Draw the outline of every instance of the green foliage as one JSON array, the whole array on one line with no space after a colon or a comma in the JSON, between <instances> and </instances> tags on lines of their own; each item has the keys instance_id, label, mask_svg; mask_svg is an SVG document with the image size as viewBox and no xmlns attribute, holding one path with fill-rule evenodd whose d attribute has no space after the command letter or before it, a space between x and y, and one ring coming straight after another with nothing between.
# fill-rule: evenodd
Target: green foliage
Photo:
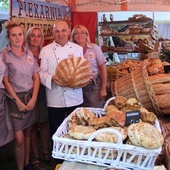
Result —
<instances>
[{"instance_id":1,"label":"green foliage","mask_svg":"<svg viewBox=\"0 0 170 170\"><path fill-rule=\"evenodd\" d=\"M0 9L7 10L9 9L9 0L0 0Z\"/></svg>"}]
</instances>

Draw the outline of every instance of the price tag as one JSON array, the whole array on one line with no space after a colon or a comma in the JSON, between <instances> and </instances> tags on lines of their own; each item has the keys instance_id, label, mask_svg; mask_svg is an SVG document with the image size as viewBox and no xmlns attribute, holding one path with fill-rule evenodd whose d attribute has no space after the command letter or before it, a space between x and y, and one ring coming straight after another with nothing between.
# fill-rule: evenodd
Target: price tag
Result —
<instances>
[{"instance_id":1,"label":"price tag","mask_svg":"<svg viewBox=\"0 0 170 170\"><path fill-rule=\"evenodd\" d=\"M140 111L138 110L133 110L135 111L130 111L126 112L126 118L125 125L129 125L134 123L138 123L140 118Z\"/></svg>"},{"instance_id":2,"label":"price tag","mask_svg":"<svg viewBox=\"0 0 170 170\"><path fill-rule=\"evenodd\" d=\"M165 65L164 68L164 72L166 73L170 73L170 65Z\"/></svg>"}]
</instances>

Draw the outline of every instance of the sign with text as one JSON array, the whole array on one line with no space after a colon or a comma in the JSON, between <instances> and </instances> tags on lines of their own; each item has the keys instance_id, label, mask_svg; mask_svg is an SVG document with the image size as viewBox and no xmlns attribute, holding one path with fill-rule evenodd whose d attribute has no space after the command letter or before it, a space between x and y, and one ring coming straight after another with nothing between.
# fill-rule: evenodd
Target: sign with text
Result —
<instances>
[{"instance_id":1,"label":"sign with text","mask_svg":"<svg viewBox=\"0 0 170 170\"><path fill-rule=\"evenodd\" d=\"M138 110L133 110L135 111L130 111L126 112L126 120L125 124L126 126L134 123L138 123L140 118L140 111Z\"/></svg>"},{"instance_id":2,"label":"sign with text","mask_svg":"<svg viewBox=\"0 0 170 170\"><path fill-rule=\"evenodd\" d=\"M162 11L166 12L165 11L169 12L170 10L170 0L102 0L98 1L84 0L79 1L77 0L78 1L73 1L72 8L75 11L80 11L78 12L84 11L82 12L89 11L94 11L94 9L98 12L102 12L107 11L105 12L114 11Z\"/></svg>"},{"instance_id":3,"label":"sign with text","mask_svg":"<svg viewBox=\"0 0 170 170\"><path fill-rule=\"evenodd\" d=\"M52 26L55 22L57 20L65 20L69 22L71 21L71 7L58 5L57 4L40 1L30 0L11 0L11 10L10 14L11 20L12 20L18 23L24 27L25 33L30 27L35 26L37 26L41 28L43 30L45 37L46 41L48 39L52 39Z\"/></svg>"}]
</instances>

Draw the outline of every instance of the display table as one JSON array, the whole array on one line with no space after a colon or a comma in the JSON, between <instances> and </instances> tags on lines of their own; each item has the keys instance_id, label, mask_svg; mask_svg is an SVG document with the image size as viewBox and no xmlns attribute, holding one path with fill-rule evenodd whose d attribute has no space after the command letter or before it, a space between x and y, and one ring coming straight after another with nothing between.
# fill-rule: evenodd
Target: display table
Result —
<instances>
[{"instance_id":1,"label":"display table","mask_svg":"<svg viewBox=\"0 0 170 170\"><path fill-rule=\"evenodd\" d=\"M76 162L74 162L64 161L63 164L59 165L56 166L55 170L69 170L67 169L72 170L122 170L120 169L114 168L110 168L104 167L93 165L87 164ZM155 165L154 170L166 170L164 166L165 165L161 165L160 166L156 166Z\"/></svg>"},{"instance_id":2,"label":"display table","mask_svg":"<svg viewBox=\"0 0 170 170\"><path fill-rule=\"evenodd\" d=\"M57 168L57 166L55 170L68 170L68 169L71 170L115 170L113 169L107 169L109 168L94 165L81 163L77 162L73 162L65 161L63 163L59 168L59 169Z\"/></svg>"}]
</instances>

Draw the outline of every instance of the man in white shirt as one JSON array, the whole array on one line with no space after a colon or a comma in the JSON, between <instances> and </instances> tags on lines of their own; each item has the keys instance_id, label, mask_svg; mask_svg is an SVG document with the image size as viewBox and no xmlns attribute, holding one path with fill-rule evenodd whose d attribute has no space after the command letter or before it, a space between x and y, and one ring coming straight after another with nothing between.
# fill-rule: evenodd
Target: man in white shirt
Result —
<instances>
[{"instance_id":1,"label":"man in white shirt","mask_svg":"<svg viewBox=\"0 0 170 170\"><path fill-rule=\"evenodd\" d=\"M83 97L82 88L78 88L62 87L54 83L54 78L56 67L61 60L71 57L83 57L83 51L82 47L74 43L68 41L70 34L71 31L68 25L65 21L59 20L61 21L56 21L56 22L53 27L53 32L55 40L50 44L42 48L41 52L40 53L41 64L40 69L40 75L41 83L46 87L46 91L47 103L49 114L49 123L51 138L52 136L63 121L65 117L69 115L69 114L83 103Z\"/></svg>"}]
</instances>

